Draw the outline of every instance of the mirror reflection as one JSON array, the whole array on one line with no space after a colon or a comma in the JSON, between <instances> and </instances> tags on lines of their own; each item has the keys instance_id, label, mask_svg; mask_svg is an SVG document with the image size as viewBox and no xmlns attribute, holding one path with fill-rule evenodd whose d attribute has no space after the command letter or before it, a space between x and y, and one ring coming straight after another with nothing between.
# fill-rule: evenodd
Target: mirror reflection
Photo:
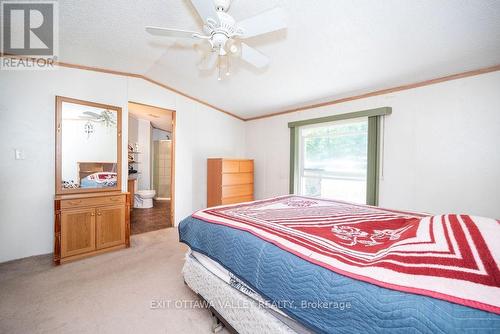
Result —
<instances>
[{"instance_id":1,"label":"mirror reflection","mask_svg":"<svg viewBox=\"0 0 500 334\"><path fill-rule=\"evenodd\" d=\"M118 165L117 138L117 111L79 104L63 102L61 113L61 163L61 180L63 189L95 188L117 187L117 169Z\"/></svg>"}]
</instances>

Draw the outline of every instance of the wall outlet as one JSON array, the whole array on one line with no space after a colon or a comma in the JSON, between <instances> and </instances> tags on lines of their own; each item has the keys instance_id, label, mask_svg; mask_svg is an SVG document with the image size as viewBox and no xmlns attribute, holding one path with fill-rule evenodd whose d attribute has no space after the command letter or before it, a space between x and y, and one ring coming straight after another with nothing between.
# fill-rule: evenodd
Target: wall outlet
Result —
<instances>
[{"instance_id":1,"label":"wall outlet","mask_svg":"<svg viewBox=\"0 0 500 334\"><path fill-rule=\"evenodd\" d=\"M25 151L20 149L15 149L15 159L18 160L25 160L26 156L25 155Z\"/></svg>"}]
</instances>

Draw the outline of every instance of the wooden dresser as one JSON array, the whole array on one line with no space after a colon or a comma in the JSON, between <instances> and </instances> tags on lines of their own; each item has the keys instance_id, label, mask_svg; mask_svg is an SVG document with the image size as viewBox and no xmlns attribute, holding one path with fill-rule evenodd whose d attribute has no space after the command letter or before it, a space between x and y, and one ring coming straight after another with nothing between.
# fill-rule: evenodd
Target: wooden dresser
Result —
<instances>
[{"instance_id":1,"label":"wooden dresser","mask_svg":"<svg viewBox=\"0 0 500 334\"><path fill-rule=\"evenodd\" d=\"M207 207L251 201L254 199L254 164L253 160L239 159L231 159L215 158L213 159L208 159L207 164L208 169L207 174Z\"/></svg>"},{"instance_id":2,"label":"wooden dresser","mask_svg":"<svg viewBox=\"0 0 500 334\"><path fill-rule=\"evenodd\" d=\"M130 247L130 215L129 194L120 192L100 192L96 193L88 193L61 195L55 195L55 216L54 263L59 264L109 251Z\"/></svg>"},{"instance_id":3,"label":"wooden dresser","mask_svg":"<svg viewBox=\"0 0 500 334\"><path fill-rule=\"evenodd\" d=\"M129 197L129 201L128 201L131 208L135 207L134 206L135 187L137 179L135 178L131 178L129 177L127 185L127 191L128 191L130 195Z\"/></svg>"}]
</instances>

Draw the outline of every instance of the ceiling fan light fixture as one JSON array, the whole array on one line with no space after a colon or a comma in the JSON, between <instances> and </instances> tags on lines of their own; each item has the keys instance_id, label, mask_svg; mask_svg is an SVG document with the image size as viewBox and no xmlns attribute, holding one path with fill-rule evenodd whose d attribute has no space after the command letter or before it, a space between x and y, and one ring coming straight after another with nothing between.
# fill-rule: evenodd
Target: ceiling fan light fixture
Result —
<instances>
[{"instance_id":1,"label":"ceiling fan light fixture","mask_svg":"<svg viewBox=\"0 0 500 334\"><path fill-rule=\"evenodd\" d=\"M156 27L150 26L146 27L146 31L151 35L202 40L211 49L212 55L206 60L211 60L208 64L212 70L217 60L218 80L222 80L222 71L225 70L226 76L230 75L229 57L237 57L256 68L261 69L269 65L270 59L262 53L242 41L250 38L287 28L285 12L280 8L275 8L243 20L236 22L232 16L227 13L231 5L232 0L190 0L199 15L204 20L203 33L188 30ZM225 65L221 64L221 58L225 57ZM198 65L206 63L204 58Z\"/></svg>"},{"instance_id":2,"label":"ceiling fan light fixture","mask_svg":"<svg viewBox=\"0 0 500 334\"><path fill-rule=\"evenodd\" d=\"M217 11L221 11L226 12L228 11L231 4L231 0L215 0L215 7Z\"/></svg>"}]
</instances>

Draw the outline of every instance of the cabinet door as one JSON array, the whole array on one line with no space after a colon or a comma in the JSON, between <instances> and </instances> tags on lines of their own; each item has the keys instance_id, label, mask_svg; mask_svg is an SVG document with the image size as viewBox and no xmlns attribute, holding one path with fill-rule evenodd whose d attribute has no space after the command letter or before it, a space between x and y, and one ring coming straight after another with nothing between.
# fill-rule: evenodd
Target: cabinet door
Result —
<instances>
[{"instance_id":1,"label":"cabinet door","mask_svg":"<svg viewBox=\"0 0 500 334\"><path fill-rule=\"evenodd\" d=\"M61 214L61 258L80 254L90 252L95 250L95 210L91 208L83 209L63 210Z\"/></svg>"},{"instance_id":2,"label":"cabinet door","mask_svg":"<svg viewBox=\"0 0 500 334\"><path fill-rule=\"evenodd\" d=\"M125 244L125 206L113 206L111 207L96 208L97 217L96 222L96 248L101 249L119 245Z\"/></svg>"}]
</instances>

